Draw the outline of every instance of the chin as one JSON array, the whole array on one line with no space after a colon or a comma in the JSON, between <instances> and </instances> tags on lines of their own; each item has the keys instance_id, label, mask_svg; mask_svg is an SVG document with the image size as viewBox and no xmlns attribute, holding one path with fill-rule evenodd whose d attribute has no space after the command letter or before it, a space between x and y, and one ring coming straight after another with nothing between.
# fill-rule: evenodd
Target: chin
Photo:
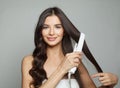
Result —
<instances>
[{"instance_id":1,"label":"chin","mask_svg":"<svg viewBox=\"0 0 120 88\"><path fill-rule=\"evenodd\" d=\"M61 47L61 43L57 43L53 42L51 43L47 43L48 46L52 47L59 46L60 45Z\"/></svg>"},{"instance_id":2,"label":"chin","mask_svg":"<svg viewBox=\"0 0 120 88\"><path fill-rule=\"evenodd\" d=\"M53 47L57 45L58 44L48 44L48 46Z\"/></svg>"}]
</instances>

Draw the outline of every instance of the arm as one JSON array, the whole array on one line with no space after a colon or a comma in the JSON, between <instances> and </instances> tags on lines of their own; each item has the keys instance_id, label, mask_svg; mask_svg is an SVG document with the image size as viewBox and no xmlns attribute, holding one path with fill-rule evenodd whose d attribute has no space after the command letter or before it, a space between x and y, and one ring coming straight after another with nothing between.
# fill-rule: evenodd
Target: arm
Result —
<instances>
[{"instance_id":1,"label":"arm","mask_svg":"<svg viewBox=\"0 0 120 88\"><path fill-rule=\"evenodd\" d=\"M40 88L55 88L58 83L62 78L65 74L65 72L60 68L56 68L58 69L54 71L56 72L51 73L53 74L48 78L48 80L43 83Z\"/></svg>"},{"instance_id":2,"label":"arm","mask_svg":"<svg viewBox=\"0 0 120 88\"><path fill-rule=\"evenodd\" d=\"M99 73L92 75L93 78L98 77L99 77L99 81L101 82L102 86L99 88L104 88L104 86L110 86L112 88L118 83L118 78L115 74L109 73Z\"/></svg>"},{"instance_id":3,"label":"arm","mask_svg":"<svg viewBox=\"0 0 120 88\"><path fill-rule=\"evenodd\" d=\"M80 78L82 86L81 88L96 88L96 87L89 74L86 68L82 62L81 60L81 63L78 68L80 74Z\"/></svg>"},{"instance_id":4,"label":"arm","mask_svg":"<svg viewBox=\"0 0 120 88\"><path fill-rule=\"evenodd\" d=\"M79 59L77 58L80 58L80 53L78 52L73 52L75 53L70 53L66 54L64 59L63 59L61 63L58 67L56 71L54 72L53 73L48 79L40 88L55 88L58 83L62 78L71 68L76 67L79 65Z\"/></svg>"},{"instance_id":5,"label":"arm","mask_svg":"<svg viewBox=\"0 0 120 88\"><path fill-rule=\"evenodd\" d=\"M55 88L58 83L67 72L72 68L76 66L77 67L79 63L79 59L75 59L74 61L74 58L80 58L80 53L69 53L71 54L67 54L61 63L58 67L52 74L48 79L49 80L47 80L39 87L42 88ZM32 58L32 56L28 56L24 58L22 62L22 88L31 88L31 87L34 88L33 86L30 87L30 84L33 80L29 73L29 71L32 67L33 56Z\"/></svg>"},{"instance_id":6,"label":"arm","mask_svg":"<svg viewBox=\"0 0 120 88\"><path fill-rule=\"evenodd\" d=\"M29 71L32 67L32 63L33 57L32 56L28 56L24 58L22 62L22 88L32 88L30 87L34 88L31 84L31 87L30 84L33 80L29 73ZM48 79L47 81L43 83L43 85L39 88L55 88L55 87L62 77L64 76L65 72L59 67Z\"/></svg>"},{"instance_id":7,"label":"arm","mask_svg":"<svg viewBox=\"0 0 120 88\"><path fill-rule=\"evenodd\" d=\"M32 56L28 56L24 57L24 59L22 61L22 65L21 69L22 75L22 88L30 88L30 84L33 80L29 73L29 71L32 67L32 60L33 60ZM33 88L33 87L32 86L32 88Z\"/></svg>"}]
</instances>

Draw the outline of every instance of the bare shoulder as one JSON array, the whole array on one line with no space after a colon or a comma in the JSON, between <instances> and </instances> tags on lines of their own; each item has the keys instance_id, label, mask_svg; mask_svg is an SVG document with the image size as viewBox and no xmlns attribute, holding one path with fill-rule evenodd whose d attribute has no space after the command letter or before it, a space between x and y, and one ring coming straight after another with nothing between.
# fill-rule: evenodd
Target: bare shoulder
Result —
<instances>
[{"instance_id":1,"label":"bare shoulder","mask_svg":"<svg viewBox=\"0 0 120 88\"><path fill-rule=\"evenodd\" d=\"M22 60L21 68L22 76L22 88L29 88L30 83L34 80L33 79L29 73L30 69L32 68L33 56L31 55L27 56L25 56Z\"/></svg>"},{"instance_id":2,"label":"bare shoulder","mask_svg":"<svg viewBox=\"0 0 120 88\"><path fill-rule=\"evenodd\" d=\"M27 71L31 69L32 68L33 56L31 55L27 56L25 56L22 61L22 69L25 69Z\"/></svg>"},{"instance_id":3,"label":"bare shoulder","mask_svg":"<svg viewBox=\"0 0 120 88\"><path fill-rule=\"evenodd\" d=\"M32 79L29 73L29 72L32 67L33 56L31 55L27 56L25 56L22 61L21 69L22 71L22 78L23 80L27 80L27 82L30 82Z\"/></svg>"},{"instance_id":4,"label":"bare shoulder","mask_svg":"<svg viewBox=\"0 0 120 88\"><path fill-rule=\"evenodd\" d=\"M22 61L22 64L24 65L28 64L26 65L31 64L32 64L33 58L33 56L31 55L27 55L29 56L25 56Z\"/></svg>"}]
</instances>

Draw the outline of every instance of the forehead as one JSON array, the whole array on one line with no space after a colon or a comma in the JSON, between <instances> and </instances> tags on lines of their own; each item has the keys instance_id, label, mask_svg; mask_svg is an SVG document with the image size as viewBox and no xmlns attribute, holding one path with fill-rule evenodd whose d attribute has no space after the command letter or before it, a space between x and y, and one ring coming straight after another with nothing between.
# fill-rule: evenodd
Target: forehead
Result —
<instances>
[{"instance_id":1,"label":"forehead","mask_svg":"<svg viewBox=\"0 0 120 88\"><path fill-rule=\"evenodd\" d=\"M46 17L44 24L45 23L46 24L61 24L61 22L58 16L54 15L50 16Z\"/></svg>"}]
</instances>

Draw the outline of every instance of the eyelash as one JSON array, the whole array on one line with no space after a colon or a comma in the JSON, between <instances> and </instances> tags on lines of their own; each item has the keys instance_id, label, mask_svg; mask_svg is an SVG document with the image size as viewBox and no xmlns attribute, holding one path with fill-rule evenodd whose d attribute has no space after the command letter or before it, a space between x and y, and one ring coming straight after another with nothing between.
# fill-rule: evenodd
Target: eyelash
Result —
<instances>
[{"instance_id":1,"label":"eyelash","mask_svg":"<svg viewBox=\"0 0 120 88\"><path fill-rule=\"evenodd\" d=\"M61 26L56 26L56 28L61 28Z\"/></svg>"},{"instance_id":2,"label":"eyelash","mask_svg":"<svg viewBox=\"0 0 120 88\"><path fill-rule=\"evenodd\" d=\"M43 29L47 29L48 27L43 26Z\"/></svg>"},{"instance_id":3,"label":"eyelash","mask_svg":"<svg viewBox=\"0 0 120 88\"><path fill-rule=\"evenodd\" d=\"M43 30L44 29L50 28L47 26L43 26ZM58 29L63 27L59 26L55 26L55 28L59 28Z\"/></svg>"}]
</instances>

